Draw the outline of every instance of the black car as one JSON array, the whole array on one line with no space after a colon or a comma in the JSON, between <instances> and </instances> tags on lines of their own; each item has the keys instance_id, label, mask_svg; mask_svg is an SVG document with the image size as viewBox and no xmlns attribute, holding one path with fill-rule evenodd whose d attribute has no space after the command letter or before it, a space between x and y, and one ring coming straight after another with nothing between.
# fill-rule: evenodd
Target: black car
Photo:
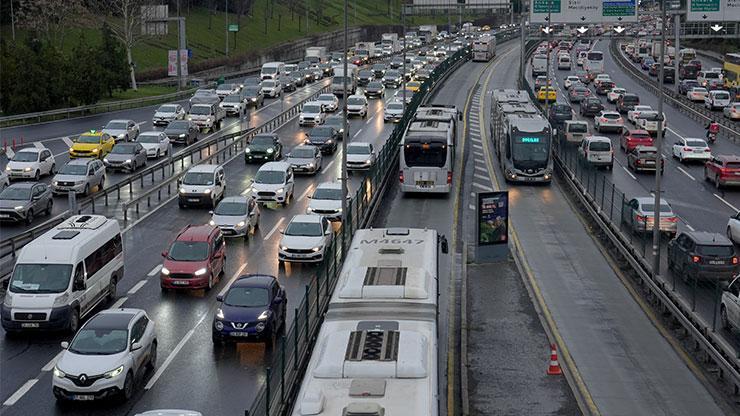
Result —
<instances>
[{"instance_id":1,"label":"black car","mask_svg":"<svg viewBox=\"0 0 740 416\"><path fill-rule=\"evenodd\" d=\"M375 75L373 71L369 70L361 70L360 72L359 70L358 78L357 82L359 86L364 86L368 84L370 82L375 79Z\"/></svg>"},{"instance_id":2,"label":"black car","mask_svg":"<svg viewBox=\"0 0 740 416\"><path fill-rule=\"evenodd\" d=\"M344 126L344 122L343 118L341 114L338 114L333 116L327 117L323 125L323 126L328 127L333 127L338 133L338 139L341 140L343 139ZM350 126L349 122L347 126L348 130L347 136L349 136Z\"/></svg>"},{"instance_id":3,"label":"black car","mask_svg":"<svg viewBox=\"0 0 740 416\"><path fill-rule=\"evenodd\" d=\"M366 97L371 98L371 97L380 98L384 98L385 88L382 82L378 81L372 81L364 89Z\"/></svg>"},{"instance_id":4,"label":"black car","mask_svg":"<svg viewBox=\"0 0 740 416\"><path fill-rule=\"evenodd\" d=\"M282 75L279 79L280 84L282 85L283 91L287 91L289 92L296 91L297 87L295 81L292 76L286 75Z\"/></svg>"},{"instance_id":5,"label":"black car","mask_svg":"<svg viewBox=\"0 0 740 416\"><path fill-rule=\"evenodd\" d=\"M324 77L333 76L334 72L333 65L329 63L321 63L320 65L319 63L319 67L324 73Z\"/></svg>"},{"instance_id":6,"label":"black car","mask_svg":"<svg viewBox=\"0 0 740 416\"><path fill-rule=\"evenodd\" d=\"M333 127L323 125L314 127L308 132L305 143L316 146L325 154L333 154L337 148L337 142L339 138L339 132Z\"/></svg>"},{"instance_id":7,"label":"black car","mask_svg":"<svg viewBox=\"0 0 740 416\"><path fill-rule=\"evenodd\" d=\"M583 116L593 116L598 114L605 109L600 99L596 97L589 97L580 102L580 114Z\"/></svg>"},{"instance_id":8,"label":"black car","mask_svg":"<svg viewBox=\"0 0 740 416\"><path fill-rule=\"evenodd\" d=\"M244 95L247 101L247 106L253 106L256 108L262 107L264 104L264 95L260 86L249 86L244 88Z\"/></svg>"},{"instance_id":9,"label":"black car","mask_svg":"<svg viewBox=\"0 0 740 416\"><path fill-rule=\"evenodd\" d=\"M553 127L557 128L563 125L564 121L568 120L572 120L573 116L572 108L568 105L564 104L555 104L551 106L550 105L548 118Z\"/></svg>"},{"instance_id":10,"label":"black car","mask_svg":"<svg viewBox=\"0 0 740 416\"><path fill-rule=\"evenodd\" d=\"M685 281L694 280L726 281L730 279L736 274L738 262L733 243L722 234L699 231L682 232L679 236L668 243L668 268Z\"/></svg>"},{"instance_id":11,"label":"black car","mask_svg":"<svg viewBox=\"0 0 740 416\"><path fill-rule=\"evenodd\" d=\"M174 120L165 128L164 132L168 137L171 143L176 144L182 144L189 145L198 140L199 127L195 123L189 120Z\"/></svg>"},{"instance_id":12,"label":"black car","mask_svg":"<svg viewBox=\"0 0 740 416\"><path fill-rule=\"evenodd\" d=\"M665 66L667 67L664 67L663 76L663 82L669 84L671 84L675 83L675 69L672 67Z\"/></svg>"},{"instance_id":13,"label":"black car","mask_svg":"<svg viewBox=\"0 0 740 416\"><path fill-rule=\"evenodd\" d=\"M699 69L696 65L687 64L685 65L681 65L679 69L679 79L683 80L684 79L696 80L698 75Z\"/></svg>"},{"instance_id":14,"label":"black car","mask_svg":"<svg viewBox=\"0 0 740 416\"><path fill-rule=\"evenodd\" d=\"M277 134L273 133L264 133L255 135L245 148L245 163L260 161L274 161L282 159L282 153L283 147Z\"/></svg>"},{"instance_id":15,"label":"black car","mask_svg":"<svg viewBox=\"0 0 740 416\"><path fill-rule=\"evenodd\" d=\"M679 82L678 89L679 94L685 96L692 88L696 87L700 87L700 86L699 82L695 79L686 79Z\"/></svg>"},{"instance_id":16,"label":"black car","mask_svg":"<svg viewBox=\"0 0 740 416\"><path fill-rule=\"evenodd\" d=\"M616 87L615 83L611 81L603 81L598 84L598 85L595 90L596 94L601 95L606 95L611 89Z\"/></svg>"},{"instance_id":17,"label":"black car","mask_svg":"<svg viewBox=\"0 0 740 416\"><path fill-rule=\"evenodd\" d=\"M375 76L375 78L379 79L383 77L387 69L387 68L386 64L380 63L379 64L375 64L372 66L372 70Z\"/></svg>"},{"instance_id":18,"label":"black car","mask_svg":"<svg viewBox=\"0 0 740 416\"><path fill-rule=\"evenodd\" d=\"M398 88L402 83L401 73L396 70L388 70L382 79L384 86L388 88Z\"/></svg>"},{"instance_id":19,"label":"black car","mask_svg":"<svg viewBox=\"0 0 740 416\"><path fill-rule=\"evenodd\" d=\"M635 106L640 104L640 100L638 95L631 93L627 93L621 95L617 101L616 108L619 113L624 114L631 110L633 110Z\"/></svg>"},{"instance_id":20,"label":"black car","mask_svg":"<svg viewBox=\"0 0 740 416\"><path fill-rule=\"evenodd\" d=\"M250 86L261 86L261 78L253 76L252 77L248 77L243 80L240 84L242 88Z\"/></svg>"}]
</instances>

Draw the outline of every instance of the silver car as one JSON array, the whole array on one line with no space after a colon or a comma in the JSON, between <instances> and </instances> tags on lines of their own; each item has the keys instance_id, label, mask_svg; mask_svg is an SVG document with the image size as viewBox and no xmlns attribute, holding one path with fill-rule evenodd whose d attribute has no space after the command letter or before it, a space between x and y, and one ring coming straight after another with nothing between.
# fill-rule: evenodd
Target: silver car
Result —
<instances>
[{"instance_id":1,"label":"silver car","mask_svg":"<svg viewBox=\"0 0 740 416\"><path fill-rule=\"evenodd\" d=\"M147 153L143 146L140 143L136 142L134 143L120 143L115 145L112 150L103 160L106 167L113 170L128 170L132 172L141 166L146 166L147 160Z\"/></svg>"},{"instance_id":2,"label":"silver car","mask_svg":"<svg viewBox=\"0 0 740 416\"><path fill-rule=\"evenodd\" d=\"M628 225L632 231L637 233L652 232L654 225L654 219L655 209L653 197L638 197L626 202L622 210L622 222ZM669 234L672 239L676 235L677 231L678 218L670 206L665 200L661 199L660 210L660 221L659 228L661 232Z\"/></svg>"},{"instance_id":3,"label":"silver car","mask_svg":"<svg viewBox=\"0 0 740 416\"><path fill-rule=\"evenodd\" d=\"M103 133L109 134L116 142L125 141L133 141L138 137L139 131L139 126L132 120L123 120L119 119L109 121L107 125L103 127Z\"/></svg>"},{"instance_id":4,"label":"silver car","mask_svg":"<svg viewBox=\"0 0 740 416\"><path fill-rule=\"evenodd\" d=\"M49 188L46 184L38 182L23 182L13 184L5 188L0 194L0 221L22 222L23 221L27 224L31 224L35 215L44 212L47 216L51 214L53 206L53 201L52 194Z\"/></svg>"},{"instance_id":5,"label":"silver car","mask_svg":"<svg viewBox=\"0 0 740 416\"><path fill-rule=\"evenodd\" d=\"M182 105L178 104L163 104L156 110L153 116L152 121L153 126L167 126L171 121L184 119L186 113Z\"/></svg>"},{"instance_id":6,"label":"silver car","mask_svg":"<svg viewBox=\"0 0 740 416\"><path fill-rule=\"evenodd\" d=\"M222 199L213 211L211 211L212 217L209 223L219 227L224 236L243 236L246 240L259 226L260 211L259 206L253 198L246 196L233 196Z\"/></svg>"},{"instance_id":7,"label":"silver car","mask_svg":"<svg viewBox=\"0 0 740 416\"><path fill-rule=\"evenodd\" d=\"M71 192L80 193L87 196L93 188L97 186L99 191L104 187L106 169L103 163L97 159L80 158L71 160L59 170L52 180L52 193L59 194Z\"/></svg>"},{"instance_id":8,"label":"silver car","mask_svg":"<svg viewBox=\"0 0 740 416\"><path fill-rule=\"evenodd\" d=\"M322 154L320 150L317 146L309 145L299 145L294 148L287 156L286 162L290 163L295 173L302 173L315 174L321 170L322 166Z\"/></svg>"}]
</instances>

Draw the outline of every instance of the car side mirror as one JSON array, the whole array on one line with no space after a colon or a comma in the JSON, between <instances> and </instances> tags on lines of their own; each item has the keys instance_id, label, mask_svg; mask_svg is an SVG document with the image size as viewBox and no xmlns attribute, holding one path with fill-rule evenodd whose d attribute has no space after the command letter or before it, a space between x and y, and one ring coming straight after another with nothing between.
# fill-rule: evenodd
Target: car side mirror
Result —
<instances>
[{"instance_id":1,"label":"car side mirror","mask_svg":"<svg viewBox=\"0 0 740 416\"><path fill-rule=\"evenodd\" d=\"M81 291L86 290L86 283L84 280L80 279L79 280L75 280L73 283L73 291Z\"/></svg>"},{"instance_id":2,"label":"car side mirror","mask_svg":"<svg viewBox=\"0 0 740 416\"><path fill-rule=\"evenodd\" d=\"M66 350L67 349L69 348L69 342L67 341L62 341L60 344L62 349Z\"/></svg>"},{"instance_id":3,"label":"car side mirror","mask_svg":"<svg viewBox=\"0 0 740 416\"><path fill-rule=\"evenodd\" d=\"M3 289L7 290L9 286L10 279L5 279L2 281L2 285Z\"/></svg>"},{"instance_id":4,"label":"car side mirror","mask_svg":"<svg viewBox=\"0 0 740 416\"><path fill-rule=\"evenodd\" d=\"M285 229L279 229L279 231L277 231L281 234L284 234L285 233Z\"/></svg>"},{"instance_id":5,"label":"car side mirror","mask_svg":"<svg viewBox=\"0 0 740 416\"><path fill-rule=\"evenodd\" d=\"M217 295L216 300L219 302L223 302L223 295Z\"/></svg>"},{"instance_id":6,"label":"car side mirror","mask_svg":"<svg viewBox=\"0 0 740 416\"><path fill-rule=\"evenodd\" d=\"M331 232L331 228L327 228L324 233L324 235L330 235L332 231Z\"/></svg>"},{"instance_id":7,"label":"car side mirror","mask_svg":"<svg viewBox=\"0 0 740 416\"><path fill-rule=\"evenodd\" d=\"M162 251L161 255L162 257L166 257L168 256L168 252L169 251L166 250Z\"/></svg>"},{"instance_id":8,"label":"car side mirror","mask_svg":"<svg viewBox=\"0 0 740 416\"><path fill-rule=\"evenodd\" d=\"M207 212L210 214L208 215L213 215L214 212L211 210Z\"/></svg>"},{"instance_id":9,"label":"car side mirror","mask_svg":"<svg viewBox=\"0 0 740 416\"><path fill-rule=\"evenodd\" d=\"M130 348L130 351L133 352L139 350L143 347L140 342L133 342Z\"/></svg>"}]
</instances>

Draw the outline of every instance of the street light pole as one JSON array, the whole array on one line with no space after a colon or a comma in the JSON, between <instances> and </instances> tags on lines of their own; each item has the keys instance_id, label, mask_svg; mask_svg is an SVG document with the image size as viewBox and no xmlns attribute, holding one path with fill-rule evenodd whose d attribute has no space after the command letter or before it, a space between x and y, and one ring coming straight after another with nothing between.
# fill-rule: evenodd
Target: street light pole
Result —
<instances>
[{"instance_id":1,"label":"street light pole","mask_svg":"<svg viewBox=\"0 0 740 416\"><path fill-rule=\"evenodd\" d=\"M405 116L406 106L406 78L405 80L406 72L406 35L405 8L402 8L402 31L404 36L403 39L403 53L402 76L402 105L403 113Z\"/></svg>"},{"instance_id":2,"label":"street light pole","mask_svg":"<svg viewBox=\"0 0 740 416\"><path fill-rule=\"evenodd\" d=\"M348 110L347 108L348 82L348 4L349 0L344 0L344 34L343 41L344 45L343 66L343 109L342 107L343 119L342 148L341 171L342 195L342 214L345 218L349 218L348 206L347 169L347 152L348 130Z\"/></svg>"},{"instance_id":3,"label":"street light pole","mask_svg":"<svg viewBox=\"0 0 740 416\"><path fill-rule=\"evenodd\" d=\"M228 14L228 0L225 0L225 41L226 39L225 46L225 55L228 56L229 52L229 41L228 37L229 37L228 27L229 23Z\"/></svg>"},{"instance_id":4,"label":"street light pole","mask_svg":"<svg viewBox=\"0 0 740 416\"><path fill-rule=\"evenodd\" d=\"M550 82L550 65L551 45L552 27L551 16L551 12L553 5L553 1L549 0L548 5L547 30L548 28L547 37L547 48L546 71L545 96L545 107L544 109L546 118L548 115L549 98Z\"/></svg>"},{"instance_id":5,"label":"street light pole","mask_svg":"<svg viewBox=\"0 0 740 416\"><path fill-rule=\"evenodd\" d=\"M183 24L182 19L180 16L180 0L177 0L177 14L178 34L178 38L176 55L177 75L177 90L181 92L182 86L182 78L181 57L182 33L182 26Z\"/></svg>"},{"instance_id":6,"label":"street light pole","mask_svg":"<svg viewBox=\"0 0 740 416\"><path fill-rule=\"evenodd\" d=\"M659 71L658 75L659 79L659 89L657 110L658 114L656 141L655 145L658 150L659 167L655 169L654 209L653 240L652 248L653 260L653 272L655 277L660 276L660 242L661 236L660 232L661 196L661 179L663 168L663 161L660 153L662 148L663 131L664 77L664 69L667 17L665 0L661 0L662 18Z\"/></svg>"}]
</instances>

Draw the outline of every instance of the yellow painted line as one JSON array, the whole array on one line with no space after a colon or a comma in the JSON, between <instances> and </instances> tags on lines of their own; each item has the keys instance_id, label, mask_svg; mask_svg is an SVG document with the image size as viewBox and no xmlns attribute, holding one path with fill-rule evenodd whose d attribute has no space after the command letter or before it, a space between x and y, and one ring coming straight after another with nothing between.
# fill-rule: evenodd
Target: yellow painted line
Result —
<instances>
[{"instance_id":1,"label":"yellow painted line","mask_svg":"<svg viewBox=\"0 0 740 416\"><path fill-rule=\"evenodd\" d=\"M552 316L525 256L521 245L515 230L510 221L509 227L512 237L514 248L517 252L522 260L522 267L543 315L559 349L565 365L572 376L573 380L583 399L591 415L601 415L595 403L576 366ZM493 164L490 146L492 142L486 138L488 133L486 129L481 129L481 135L484 146L484 151L486 163L489 173L497 188L502 189L498 180L498 176ZM483 85L482 91L487 91L487 87L494 72L492 70L487 77ZM481 101L479 108L479 119L483 120L484 115L483 110L485 101ZM494 67L498 65L499 61Z\"/></svg>"}]
</instances>

